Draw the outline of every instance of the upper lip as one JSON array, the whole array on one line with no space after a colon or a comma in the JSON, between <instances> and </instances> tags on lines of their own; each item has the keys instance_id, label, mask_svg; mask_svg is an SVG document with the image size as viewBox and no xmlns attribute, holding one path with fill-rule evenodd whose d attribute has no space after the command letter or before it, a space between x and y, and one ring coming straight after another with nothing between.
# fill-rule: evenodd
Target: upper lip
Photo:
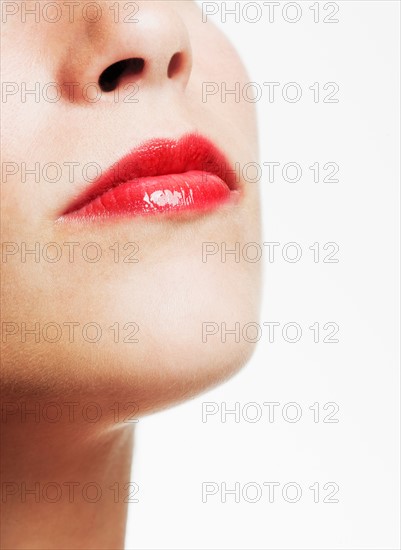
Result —
<instances>
[{"instance_id":1,"label":"upper lip","mask_svg":"<svg viewBox=\"0 0 401 550\"><path fill-rule=\"evenodd\" d=\"M198 134L188 134L178 140L161 138L148 141L139 146L108 169L67 207L62 215L66 215L79 210L114 187L129 181L135 184L135 180L146 177L185 173L191 170L196 170L216 175L222 179L230 189L236 189L237 185L235 173L225 155L208 139Z\"/></svg>"}]
</instances>

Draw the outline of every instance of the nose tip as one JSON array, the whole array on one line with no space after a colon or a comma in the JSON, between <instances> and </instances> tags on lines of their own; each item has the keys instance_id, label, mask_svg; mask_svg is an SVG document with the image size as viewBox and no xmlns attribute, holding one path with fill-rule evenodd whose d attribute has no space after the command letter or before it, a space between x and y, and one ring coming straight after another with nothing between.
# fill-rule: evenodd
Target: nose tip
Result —
<instances>
[{"instance_id":1,"label":"nose tip","mask_svg":"<svg viewBox=\"0 0 401 550\"><path fill-rule=\"evenodd\" d=\"M135 48L139 53L144 62L142 77L146 82L162 84L171 81L186 86L192 69L192 60L191 45L188 30L178 13L169 6L170 2L163 1L159 2L143 3L138 14L138 25L131 32L137 36L130 36L135 43Z\"/></svg>"},{"instance_id":2,"label":"nose tip","mask_svg":"<svg viewBox=\"0 0 401 550\"><path fill-rule=\"evenodd\" d=\"M138 2L137 22L129 24L123 20L116 23L110 15L107 21L103 19L95 23L85 23L87 31L75 37L69 46L62 72L65 82L68 78L85 84L96 82L104 93L111 92L128 83L140 82L141 87L152 86L177 85L185 89L192 70L192 57L189 33L179 14L166 1L158 2ZM94 25L102 26L95 29Z\"/></svg>"}]
</instances>

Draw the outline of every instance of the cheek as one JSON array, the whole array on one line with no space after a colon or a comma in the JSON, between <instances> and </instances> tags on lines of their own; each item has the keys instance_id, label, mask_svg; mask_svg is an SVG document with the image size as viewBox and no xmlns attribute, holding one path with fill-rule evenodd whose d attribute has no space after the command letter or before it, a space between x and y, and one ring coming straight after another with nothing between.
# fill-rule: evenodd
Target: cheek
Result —
<instances>
[{"instance_id":1,"label":"cheek","mask_svg":"<svg viewBox=\"0 0 401 550\"><path fill-rule=\"evenodd\" d=\"M191 29L191 38L194 63L188 90L192 100L192 108L195 108L200 121L208 112L210 124L208 130L218 136L222 136L231 143L237 139L241 140L239 151L236 156L241 157L245 150L248 155L247 161L252 160L258 148L257 128L255 103L252 97L252 87L248 86L251 80L237 52L223 33L211 23L203 24L201 13L193 21Z\"/></svg>"}]
</instances>

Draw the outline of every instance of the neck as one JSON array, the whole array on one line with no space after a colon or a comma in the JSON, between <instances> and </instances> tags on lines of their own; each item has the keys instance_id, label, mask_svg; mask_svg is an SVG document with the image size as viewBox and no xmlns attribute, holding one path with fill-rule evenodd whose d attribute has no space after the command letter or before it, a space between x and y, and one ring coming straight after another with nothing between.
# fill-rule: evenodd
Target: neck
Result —
<instances>
[{"instance_id":1,"label":"neck","mask_svg":"<svg viewBox=\"0 0 401 550\"><path fill-rule=\"evenodd\" d=\"M81 549L123 549L128 500L135 488L130 483L133 431L131 427L98 428L90 433L87 428L75 426L29 421L1 423L1 507L2 547L16 549Z\"/></svg>"}]
</instances>

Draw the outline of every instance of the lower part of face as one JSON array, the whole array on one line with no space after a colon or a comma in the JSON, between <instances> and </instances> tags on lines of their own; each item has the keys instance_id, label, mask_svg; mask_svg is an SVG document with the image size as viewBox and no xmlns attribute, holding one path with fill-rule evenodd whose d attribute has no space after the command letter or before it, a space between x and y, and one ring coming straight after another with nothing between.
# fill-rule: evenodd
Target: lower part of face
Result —
<instances>
[{"instance_id":1,"label":"lower part of face","mask_svg":"<svg viewBox=\"0 0 401 550\"><path fill-rule=\"evenodd\" d=\"M34 24L10 18L5 25L3 52L3 81L35 83L56 82L64 76L80 81L91 78L112 62L105 52L116 50L115 60L127 55L127 45L132 38L132 56L149 35L149 58L156 68L148 80L139 81L138 103L114 102L108 97L96 103L33 101L23 102L18 93L11 95L3 109L3 161L10 167L2 184L2 328L3 388L6 394L49 400L81 395L98 403L135 403L140 415L187 398L230 376L244 364L254 348L259 298L259 262L255 256L259 239L259 203L257 185L243 179L243 167L258 160L253 105L236 94L224 95L223 90L242 89L249 80L238 57L221 32L208 21L194 3L193 2L138 2L138 26L128 30L126 25L110 19L115 12L108 10L106 19L92 24L81 17L52 25L43 20ZM209 211L177 216L131 216L86 223L57 223L60 211L82 188L82 167L92 163L107 167L144 141L156 138L178 138L194 132L206 137L224 152L237 172L241 193L240 199ZM168 36L179 36L187 51L187 74L163 80L163 68L156 58L171 46ZM76 176L64 169L59 180L50 182L42 167L64 166L76 163ZM85 69L93 64L93 74L85 75ZM29 173L39 165L39 175ZM140 52L147 62L147 51Z\"/></svg>"}]
</instances>

